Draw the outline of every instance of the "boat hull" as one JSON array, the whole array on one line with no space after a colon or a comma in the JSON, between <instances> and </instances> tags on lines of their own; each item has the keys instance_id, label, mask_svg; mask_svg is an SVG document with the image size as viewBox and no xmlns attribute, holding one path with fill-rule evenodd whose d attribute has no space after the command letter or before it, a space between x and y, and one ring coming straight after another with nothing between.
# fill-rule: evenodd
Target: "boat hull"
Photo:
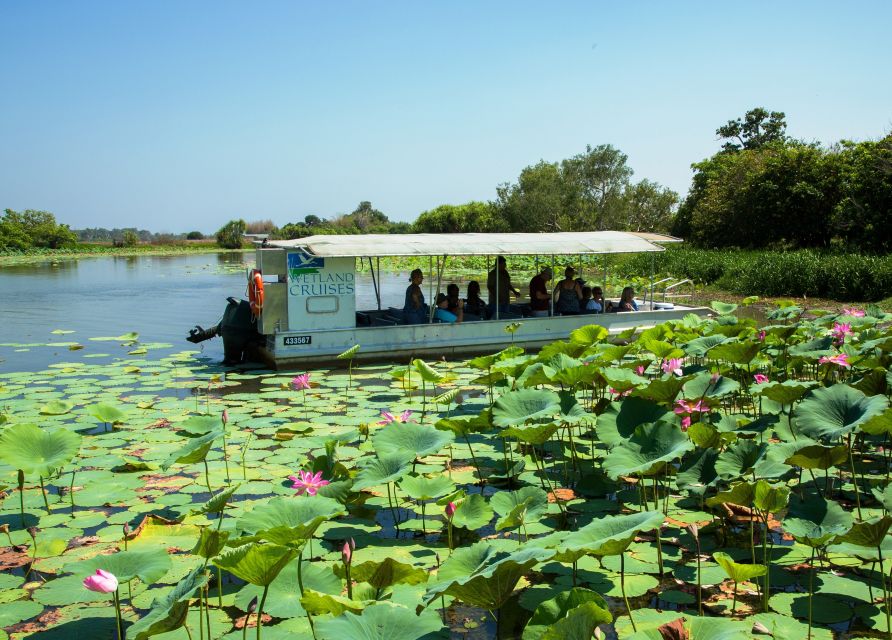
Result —
<instances>
[{"instance_id":1,"label":"boat hull","mask_svg":"<svg viewBox=\"0 0 892 640\"><path fill-rule=\"evenodd\" d=\"M633 328L643 329L671 320L679 320L689 313L704 317L712 311L701 306L674 309L623 313L533 318L453 324L439 323L434 324L363 327L340 329L279 332L267 337L267 342L256 355L269 366L279 369L318 364L331 365L337 355L358 343L360 347L355 356L356 361L403 360L410 357L452 358L497 351L512 344L528 348L536 348L560 339L566 339L572 330L592 323L604 326L612 335ZM521 324L512 335L505 329L516 322Z\"/></svg>"}]
</instances>

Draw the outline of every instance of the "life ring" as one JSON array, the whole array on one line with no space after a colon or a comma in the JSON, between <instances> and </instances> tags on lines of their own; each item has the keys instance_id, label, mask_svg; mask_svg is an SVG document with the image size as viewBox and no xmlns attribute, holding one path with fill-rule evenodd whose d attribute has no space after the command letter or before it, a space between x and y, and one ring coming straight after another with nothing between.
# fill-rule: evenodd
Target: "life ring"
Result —
<instances>
[{"instance_id":1,"label":"life ring","mask_svg":"<svg viewBox=\"0 0 892 640\"><path fill-rule=\"evenodd\" d=\"M251 309L253 316L259 316L262 312L264 301L264 285L261 272L257 269L253 269L249 277L248 288L248 295Z\"/></svg>"}]
</instances>

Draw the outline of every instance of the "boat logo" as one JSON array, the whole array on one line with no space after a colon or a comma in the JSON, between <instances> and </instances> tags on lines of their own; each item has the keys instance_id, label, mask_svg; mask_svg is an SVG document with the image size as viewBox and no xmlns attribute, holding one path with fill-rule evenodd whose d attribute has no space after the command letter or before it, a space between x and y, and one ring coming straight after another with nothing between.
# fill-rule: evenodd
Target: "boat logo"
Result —
<instances>
[{"instance_id":1,"label":"boat logo","mask_svg":"<svg viewBox=\"0 0 892 640\"><path fill-rule=\"evenodd\" d=\"M310 256L303 253L288 253L287 258L288 271L291 279L295 279L298 275L317 273L325 267L325 259L321 257Z\"/></svg>"}]
</instances>

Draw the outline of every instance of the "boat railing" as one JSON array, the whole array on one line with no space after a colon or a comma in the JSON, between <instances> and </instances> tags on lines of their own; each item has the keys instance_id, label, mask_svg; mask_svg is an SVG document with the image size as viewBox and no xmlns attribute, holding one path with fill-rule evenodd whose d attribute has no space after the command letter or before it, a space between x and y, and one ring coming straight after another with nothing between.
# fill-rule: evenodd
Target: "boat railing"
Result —
<instances>
[{"instance_id":1,"label":"boat railing","mask_svg":"<svg viewBox=\"0 0 892 640\"><path fill-rule=\"evenodd\" d=\"M687 298L689 301L693 299L695 292L695 287L694 282L690 279L683 279L663 287L662 296L663 301L671 299ZM684 293L679 287L683 287L687 288L689 285L690 290Z\"/></svg>"}]
</instances>

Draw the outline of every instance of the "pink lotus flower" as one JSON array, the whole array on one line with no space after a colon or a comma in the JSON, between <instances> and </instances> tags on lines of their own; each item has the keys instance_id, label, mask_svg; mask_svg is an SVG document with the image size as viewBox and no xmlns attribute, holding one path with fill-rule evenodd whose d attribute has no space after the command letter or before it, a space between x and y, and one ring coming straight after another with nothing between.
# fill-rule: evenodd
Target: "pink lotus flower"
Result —
<instances>
[{"instance_id":1,"label":"pink lotus flower","mask_svg":"<svg viewBox=\"0 0 892 640\"><path fill-rule=\"evenodd\" d=\"M708 413L710 410L709 406L701 400L695 402L683 399L676 400L676 406L674 410L675 413L680 415L698 413Z\"/></svg>"},{"instance_id":2,"label":"pink lotus flower","mask_svg":"<svg viewBox=\"0 0 892 640\"><path fill-rule=\"evenodd\" d=\"M765 340L766 336L766 332L763 330L761 330L758 335L758 338L760 342Z\"/></svg>"},{"instance_id":3,"label":"pink lotus flower","mask_svg":"<svg viewBox=\"0 0 892 640\"><path fill-rule=\"evenodd\" d=\"M118 588L118 580L114 574L100 569L97 569L95 574L91 575L83 580L83 586L87 589L91 591L103 593L114 593Z\"/></svg>"},{"instance_id":4,"label":"pink lotus flower","mask_svg":"<svg viewBox=\"0 0 892 640\"><path fill-rule=\"evenodd\" d=\"M636 373L639 375L644 375L645 371L645 367L642 365L640 365L636 367Z\"/></svg>"},{"instance_id":5,"label":"pink lotus flower","mask_svg":"<svg viewBox=\"0 0 892 640\"><path fill-rule=\"evenodd\" d=\"M379 425L384 426L395 422L398 423L407 423L412 414L412 410L404 410L399 416L395 416L394 414L388 411L381 411L382 420L378 422Z\"/></svg>"},{"instance_id":6,"label":"pink lotus flower","mask_svg":"<svg viewBox=\"0 0 892 640\"><path fill-rule=\"evenodd\" d=\"M446 506L444 511L447 519L451 520L457 508L454 502L449 502Z\"/></svg>"},{"instance_id":7,"label":"pink lotus flower","mask_svg":"<svg viewBox=\"0 0 892 640\"><path fill-rule=\"evenodd\" d=\"M621 398L627 396L631 393L633 389L628 389L622 392L615 389L611 387L608 391L616 397Z\"/></svg>"},{"instance_id":8,"label":"pink lotus flower","mask_svg":"<svg viewBox=\"0 0 892 640\"><path fill-rule=\"evenodd\" d=\"M865 311L857 308L843 308L842 313L845 315L853 317L865 317Z\"/></svg>"},{"instance_id":9,"label":"pink lotus flower","mask_svg":"<svg viewBox=\"0 0 892 640\"><path fill-rule=\"evenodd\" d=\"M289 479L293 481L292 489L296 489L299 496L305 493L310 496L315 496L319 488L329 484L329 481L322 479L322 472L320 471L314 474L312 472L300 470L297 476L288 476Z\"/></svg>"},{"instance_id":10,"label":"pink lotus flower","mask_svg":"<svg viewBox=\"0 0 892 640\"><path fill-rule=\"evenodd\" d=\"M763 374L755 374L754 379L757 384L764 384L769 382L769 377Z\"/></svg>"},{"instance_id":11,"label":"pink lotus flower","mask_svg":"<svg viewBox=\"0 0 892 640\"><path fill-rule=\"evenodd\" d=\"M848 361L848 355L844 353L840 353L832 356L824 356L819 359L819 364L835 364L842 367L850 369L851 365Z\"/></svg>"},{"instance_id":12,"label":"pink lotus flower","mask_svg":"<svg viewBox=\"0 0 892 640\"><path fill-rule=\"evenodd\" d=\"M688 430L691 425L691 418L690 416L686 416L682 418L681 425L681 429L684 433Z\"/></svg>"},{"instance_id":13,"label":"pink lotus flower","mask_svg":"<svg viewBox=\"0 0 892 640\"><path fill-rule=\"evenodd\" d=\"M834 323L830 333L837 342L838 345L844 344L846 336L854 334L850 323Z\"/></svg>"},{"instance_id":14,"label":"pink lotus flower","mask_svg":"<svg viewBox=\"0 0 892 640\"><path fill-rule=\"evenodd\" d=\"M716 385L720 379L722 375L717 371L713 371L710 380L710 384L712 385Z\"/></svg>"},{"instance_id":15,"label":"pink lotus flower","mask_svg":"<svg viewBox=\"0 0 892 640\"><path fill-rule=\"evenodd\" d=\"M296 390L306 390L310 388L310 381L309 383L310 373L306 373L295 376L292 380L292 387Z\"/></svg>"},{"instance_id":16,"label":"pink lotus flower","mask_svg":"<svg viewBox=\"0 0 892 640\"><path fill-rule=\"evenodd\" d=\"M673 358L668 360L664 360L661 365L662 371L667 374L673 373L678 376L682 376L683 372L681 367L682 365L682 360L677 358Z\"/></svg>"}]
</instances>

